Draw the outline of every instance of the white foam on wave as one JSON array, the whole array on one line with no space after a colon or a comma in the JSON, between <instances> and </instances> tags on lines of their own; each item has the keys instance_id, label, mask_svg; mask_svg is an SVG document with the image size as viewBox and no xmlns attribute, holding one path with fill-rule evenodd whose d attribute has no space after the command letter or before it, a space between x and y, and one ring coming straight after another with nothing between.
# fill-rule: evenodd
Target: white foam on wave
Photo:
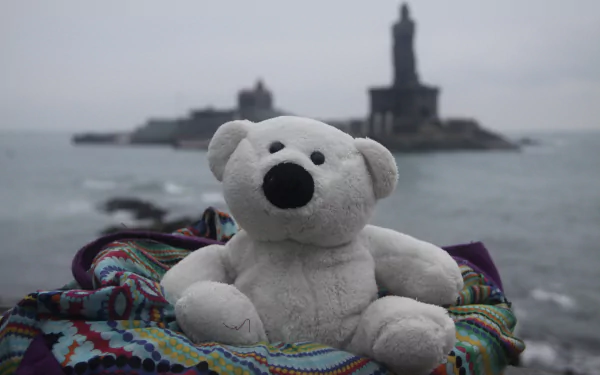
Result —
<instances>
[{"instance_id":1,"label":"white foam on wave","mask_svg":"<svg viewBox=\"0 0 600 375\"><path fill-rule=\"evenodd\" d=\"M82 184L84 188L92 190L112 190L116 188L118 184L114 181L109 180L105 180L87 179L89 180L84 180L83 184Z\"/></svg>"},{"instance_id":2,"label":"white foam on wave","mask_svg":"<svg viewBox=\"0 0 600 375\"><path fill-rule=\"evenodd\" d=\"M572 309L576 307L574 299L566 295L554 292L547 291L542 289L533 289L530 294L532 298L538 301L543 302L550 302L560 306L565 309Z\"/></svg>"},{"instance_id":3,"label":"white foam on wave","mask_svg":"<svg viewBox=\"0 0 600 375\"><path fill-rule=\"evenodd\" d=\"M131 185L128 189L135 191L155 193L163 193L167 195L181 195L185 194L188 190L185 186L169 181L165 182L153 181L147 182L138 182Z\"/></svg>"},{"instance_id":4,"label":"white foam on wave","mask_svg":"<svg viewBox=\"0 0 600 375\"><path fill-rule=\"evenodd\" d=\"M559 372L564 372L568 370L574 371L575 374L600 375L600 357L592 355L576 350L571 351L567 348L561 348L548 342L526 340L526 348L520 358L523 366L533 368L541 368Z\"/></svg>"},{"instance_id":5,"label":"white foam on wave","mask_svg":"<svg viewBox=\"0 0 600 375\"><path fill-rule=\"evenodd\" d=\"M163 184L163 190L168 194L175 195L179 195L184 194L186 190L185 187L176 184L171 182L167 182Z\"/></svg>"},{"instance_id":6,"label":"white foam on wave","mask_svg":"<svg viewBox=\"0 0 600 375\"><path fill-rule=\"evenodd\" d=\"M557 361L558 350L548 343L544 342L526 341L526 350L522 353L520 358L523 363L522 364L526 367L533 367L537 365L544 365L552 367Z\"/></svg>"},{"instance_id":7,"label":"white foam on wave","mask_svg":"<svg viewBox=\"0 0 600 375\"><path fill-rule=\"evenodd\" d=\"M113 221L126 227L133 227L137 223L133 216L129 211L123 210L116 210L110 215L112 220Z\"/></svg>"}]
</instances>

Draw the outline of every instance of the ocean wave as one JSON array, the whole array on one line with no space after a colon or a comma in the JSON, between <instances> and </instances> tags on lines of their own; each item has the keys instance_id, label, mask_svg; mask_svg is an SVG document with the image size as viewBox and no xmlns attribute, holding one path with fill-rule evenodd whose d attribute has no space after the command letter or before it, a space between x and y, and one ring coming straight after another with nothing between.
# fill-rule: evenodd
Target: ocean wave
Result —
<instances>
[{"instance_id":1,"label":"ocean wave","mask_svg":"<svg viewBox=\"0 0 600 375\"><path fill-rule=\"evenodd\" d=\"M526 349L522 354L520 358L524 366L529 367L544 365L547 366L551 366L558 361L559 350L549 343L543 342L526 341Z\"/></svg>"},{"instance_id":2,"label":"ocean wave","mask_svg":"<svg viewBox=\"0 0 600 375\"><path fill-rule=\"evenodd\" d=\"M572 309L576 307L576 303L572 297L562 294L554 292L547 291L542 289L533 289L530 294L533 299L537 301L544 302L550 302L560 306L565 309Z\"/></svg>"},{"instance_id":3,"label":"ocean wave","mask_svg":"<svg viewBox=\"0 0 600 375\"><path fill-rule=\"evenodd\" d=\"M541 146L529 146L522 149L523 154L524 153L531 154L553 154L557 152L556 147L545 145Z\"/></svg>"},{"instance_id":4,"label":"ocean wave","mask_svg":"<svg viewBox=\"0 0 600 375\"><path fill-rule=\"evenodd\" d=\"M156 192L163 193L169 195L182 195L187 192L187 188L184 186L169 181L165 182L151 181L152 182L135 183L130 186L130 190L141 192Z\"/></svg>"},{"instance_id":5,"label":"ocean wave","mask_svg":"<svg viewBox=\"0 0 600 375\"><path fill-rule=\"evenodd\" d=\"M527 310L523 308L516 304L513 304L512 310L515 316L520 319L524 319L528 317L529 314L528 314Z\"/></svg>"},{"instance_id":6,"label":"ocean wave","mask_svg":"<svg viewBox=\"0 0 600 375\"><path fill-rule=\"evenodd\" d=\"M203 193L201 196L202 202L206 204L221 204L225 203L225 200L223 194L219 192L206 192L208 193Z\"/></svg>"},{"instance_id":7,"label":"ocean wave","mask_svg":"<svg viewBox=\"0 0 600 375\"><path fill-rule=\"evenodd\" d=\"M526 348L520 357L523 367L540 368L560 372L570 371L575 374L600 375L600 356L584 352L576 349L572 350L568 345L557 345L541 341L526 341Z\"/></svg>"},{"instance_id":8,"label":"ocean wave","mask_svg":"<svg viewBox=\"0 0 600 375\"><path fill-rule=\"evenodd\" d=\"M186 190L185 187L169 182L167 182L163 184L163 189L167 194L178 195L184 194Z\"/></svg>"},{"instance_id":9,"label":"ocean wave","mask_svg":"<svg viewBox=\"0 0 600 375\"><path fill-rule=\"evenodd\" d=\"M117 182L109 180L104 180L88 179L83 181L83 187L87 189L94 190L111 190L116 189L118 185Z\"/></svg>"},{"instance_id":10,"label":"ocean wave","mask_svg":"<svg viewBox=\"0 0 600 375\"><path fill-rule=\"evenodd\" d=\"M94 204L90 201L85 200L81 199L75 199L55 206L53 210L51 210L51 216L60 218L78 216L90 214L95 214L95 209Z\"/></svg>"},{"instance_id":11,"label":"ocean wave","mask_svg":"<svg viewBox=\"0 0 600 375\"><path fill-rule=\"evenodd\" d=\"M112 225L124 227L121 229L133 228L148 227L153 224L153 220L149 219L142 219L140 220L136 219L132 213L126 210L117 210L110 214L110 222Z\"/></svg>"},{"instance_id":12,"label":"ocean wave","mask_svg":"<svg viewBox=\"0 0 600 375\"><path fill-rule=\"evenodd\" d=\"M187 193L188 189L184 186L171 181L139 181L135 182L105 179L87 179L83 181L82 185L84 189L102 191L114 190L118 188L125 189L134 192L161 193L174 196L183 195Z\"/></svg>"},{"instance_id":13,"label":"ocean wave","mask_svg":"<svg viewBox=\"0 0 600 375\"><path fill-rule=\"evenodd\" d=\"M125 227L132 227L136 226L137 222L133 216L131 212L124 210L115 210L110 216L112 221L116 222L115 223L123 225Z\"/></svg>"}]
</instances>

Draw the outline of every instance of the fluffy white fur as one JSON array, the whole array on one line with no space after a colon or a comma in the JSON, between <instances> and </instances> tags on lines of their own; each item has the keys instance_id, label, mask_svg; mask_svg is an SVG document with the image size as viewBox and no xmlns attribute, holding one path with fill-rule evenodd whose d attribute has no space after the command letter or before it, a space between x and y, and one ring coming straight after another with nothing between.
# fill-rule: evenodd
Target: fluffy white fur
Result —
<instances>
[{"instance_id":1,"label":"fluffy white fur","mask_svg":"<svg viewBox=\"0 0 600 375\"><path fill-rule=\"evenodd\" d=\"M183 331L195 342L212 341L240 345L263 341L278 342L315 341L370 357L386 365L398 374L426 374L443 360L455 343L455 326L442 306L454 303L463 284L458 266L446 252L433 245L391 230L368 225L376 202L392 193L396 185L398 171L392 154L377 142L366 139L355 139L335 128L314 120L296 117L280 117L257 123L234 121L221 126L211 141L208 156L211 169L217 179L223 182L225 199L232 214L242 229L225 246L213 245L192 253L166 273L161 285L175 305L177 320ZM264 175L279 163L294 163L304 168L314 178L314 194L306 206L290 209L276 208L265 196L262 187ZM325 163L316 166L309 157L314 150L325 154ZM388 288L393 295L377 300L377 284ZM268 148L277 140L286 147L271 154Z\"/></svg>"}]
</instances>

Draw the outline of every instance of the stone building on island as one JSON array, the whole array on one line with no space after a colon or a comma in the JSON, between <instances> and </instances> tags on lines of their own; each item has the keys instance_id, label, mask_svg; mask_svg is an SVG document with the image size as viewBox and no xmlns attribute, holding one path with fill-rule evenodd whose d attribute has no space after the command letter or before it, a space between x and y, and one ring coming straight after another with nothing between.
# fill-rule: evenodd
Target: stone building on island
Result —
<instances>
[{"instance_id":1,"label":"stone building on island","mask_svg":"<svg viewBox=\"0 0 600 375\"><path fill-rule=\"evenodd\" d=\"M406 4L401 4L398 20L392 26L392 47L393 79L389 86L369 88L368 92L370 113L364 118L336 120L326 119L322 120L338 127L354 136L369 137L380 142L393 151L421 151L475 149L513 149L518 147L499 135L484 129L474 120L466 118L444 119L439 117L438 104L440 88L424 84L419 77L414 45L416 30L416 25ZM236 119L245 119L256 122L283 115L288 113L274 108L274 96L264 84L261 79L253 88L240 90L237 96L237 107L224 109L207 108L191 111L187 117L173 120L165 119L152 119L129 135L130 142L146 144L153 143L170 144L179 147L205 148L216 130L221 124ZM85 142L85 137L76 137L74 142ZM104 138L94 135L89 142Z\"/></svg>"},{"instance_id":2,"label":"stone building on island","mask_svg":"<svg viewBox=\"0 0 600 375\"><path fill-rule=\"evenodd\" d=\"M151 119L144 125L136 129L131 135L131 142L136 144L163 143L168 143L178 147L205 147L207 143L220 125L235 119L245 119L256 122L286 114L286 112L274 108L274 101L273 96L260 78L253 88L239 90L237 97L237 108L217 109L210 107L192 111L184 118L173 120L161 120Z\"/></svg>"},{"instance_id":3,"label":"stone building on island","mask_svg":"<svg viewBox=\"0 0 600 375\"><path fill-rule=\"evenodd\" d=\"M354 121L350 128L350 132L358 136L367 136L377 140L393 150L404 151L463 149L511 149L516 147L500 136L484 129L474 119L440 119L438 108L439 87L423 84L419 77L414 45L416 25L412 18L407 4L401 4L399 17L392 27L392 52L393 74L392 85L385 87L374 87L369 89L369 114L367 119L361 123Z\"/></svg>"},{"instance_id":4,"label":"stone building on island","mask_svg":"<svg viewBox=\"0 0 600 375\"><path fill-rule=\"evenodd\" d=\"M404 3L401 8L400 19L393 27L393 46L392 51L394 72L393 83L390 87L379 87L370 89L370 113L368 121L368 128L365 133L370 136L386 135L400 133L409 133L417 131L418 127L428 122L438 120L438 98L439 88L426 85L420 82L416 67L416 61L413 43L414 43L415 23L410 17L408 6Z\"/></svg>"}]
</instances>

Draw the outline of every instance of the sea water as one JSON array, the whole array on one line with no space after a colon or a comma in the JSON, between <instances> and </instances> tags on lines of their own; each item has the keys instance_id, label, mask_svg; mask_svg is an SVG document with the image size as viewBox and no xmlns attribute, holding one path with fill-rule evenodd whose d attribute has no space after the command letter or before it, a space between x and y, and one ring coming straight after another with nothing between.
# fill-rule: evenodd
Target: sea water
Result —
<instances>
[{"instance_id":1,"label":"sea water","mask_svg":"<svg viewBox=\"0 0 600 375\"><path fill-rule=\"evenodd\" d=\"M397 155L400 178L396 192L378 206L373 222L440 245L482 241L489 249L500 270L508 298L512 301L519 321L517 331L527 342L528 348L523 357L525 364L561 370L570 367L589 374L598 374L600 367L600 132L535 134L542 144L516 152L464 152ZM136 225L128 213L118 212L110 216L97 211L98 204L114 196L131 196L150 200L168 209L173 216L197 216L209 205L226 210L219 184L209 172L205 152L173 150L165 147L72 146L69 134L0 132L0 299L10 304L32 290L56 288L71 280L70 262L78 249L95 238L104 226L117 224Z\"/></svg>"}]
</instances>

